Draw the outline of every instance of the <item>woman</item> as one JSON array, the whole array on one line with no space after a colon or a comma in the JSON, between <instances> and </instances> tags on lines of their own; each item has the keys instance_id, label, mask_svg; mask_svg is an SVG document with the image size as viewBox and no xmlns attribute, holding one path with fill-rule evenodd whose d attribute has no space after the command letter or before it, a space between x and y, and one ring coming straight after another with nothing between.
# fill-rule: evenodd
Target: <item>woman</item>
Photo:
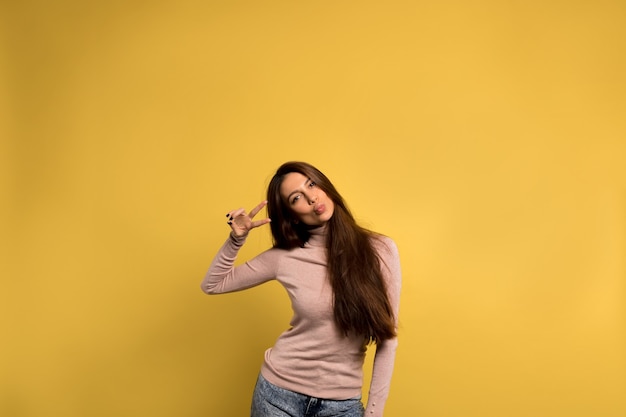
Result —
<instances>
[{"instance_id":1,"label":"woman","mask_svg":"<svg viewBox=\"0 0 626 417\"><path fill-rule=\"evenodd\" d=\"M287 162L279 168L268 186L267 199L247 213L242 208L227 213L230 236L213 261L202 283L202 289L209 295L243 290L273 279L278 280L288 292L294 313L289 327L267 351L254 392L251 410L251 417L363 416L361 397L365 352L369 343L376 343L376 351L366 411L366 416L382 416L390 385L397 344L396 335L401 276L397 247L390 238L372 232L358 226L343 199L326 176L310 164L299 162ZM274 246L242 265L234 267L235 258L250 230L270 223ZM269 219L253 220L257 213L267 205Z\"/></svg>"}]
</instances>

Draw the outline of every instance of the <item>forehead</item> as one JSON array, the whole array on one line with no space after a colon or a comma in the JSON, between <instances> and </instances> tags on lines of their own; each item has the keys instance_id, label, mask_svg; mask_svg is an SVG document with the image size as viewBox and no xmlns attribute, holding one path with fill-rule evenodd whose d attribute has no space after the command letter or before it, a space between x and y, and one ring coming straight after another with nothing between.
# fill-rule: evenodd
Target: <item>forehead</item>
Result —
<instances>
[{"instance_id":1,"label":"forehead","mask_svg":"<svg viewBox=\"0 0 626 417\"><path fill-rule=\"evenodd\" d=\"M280 192L283 197L287 197L290 193L298 189L304 185L308 179L308 177L300 173L296 172L292 172L285 175L280 188Z\"/></svg>"}]
</instances>

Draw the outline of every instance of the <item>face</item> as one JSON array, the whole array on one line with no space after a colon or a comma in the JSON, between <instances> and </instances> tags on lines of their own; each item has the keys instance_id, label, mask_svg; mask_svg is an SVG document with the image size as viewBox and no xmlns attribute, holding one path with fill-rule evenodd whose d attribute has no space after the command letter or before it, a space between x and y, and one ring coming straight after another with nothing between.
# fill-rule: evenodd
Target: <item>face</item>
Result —
<instances>
[{"instance_id":1,"label":"face","mask_svg":"<svg viewBox=\"0 0 626 417\"><path fill-rule=\"evenodd\" d=\"M324 225L332 216L334 212L334 203L311 179L300 173L294 172L285 175L280 188L281 197L295 216L297 220L307 225L314 226Z\"/></svg>"}]
</instances>

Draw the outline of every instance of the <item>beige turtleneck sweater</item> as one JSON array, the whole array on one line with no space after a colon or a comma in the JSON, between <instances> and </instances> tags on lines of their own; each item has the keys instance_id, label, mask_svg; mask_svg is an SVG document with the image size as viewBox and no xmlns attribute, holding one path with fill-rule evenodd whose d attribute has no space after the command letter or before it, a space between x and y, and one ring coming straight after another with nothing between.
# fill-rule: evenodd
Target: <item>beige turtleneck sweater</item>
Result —
<instances>
[{"instance_id":1,"label":"beige turtleneck sweater","mask_svg":"<svg viewBox=\"0 0 626 417\"><path fill-rule=\"evenodd\" d=\"M238 291L275 279L283 285L289 295L294 313L288 329L280 335L274 346L266 351L261 373L272 384L299 393L319 398L338 400L353 398L361 394L363 382L363 366L366 348L362 337L345 337L337 328L333 319L332 290L327 278L327 269L324 228L313 229L310 239L304 247L287 250L275 248L269 249L240 266L234 267L236 256L246 238L231 234L214 259L202 283L202 290L208 294L217 294ZM365 416L381 417L389 391L397 344L396 338L377 344ZM398 251L394 241L387 237L373 237L374 245L379 254L388 290L388 295L396 316L398 316L401 276Z\"/></svg>"}]
</instances>

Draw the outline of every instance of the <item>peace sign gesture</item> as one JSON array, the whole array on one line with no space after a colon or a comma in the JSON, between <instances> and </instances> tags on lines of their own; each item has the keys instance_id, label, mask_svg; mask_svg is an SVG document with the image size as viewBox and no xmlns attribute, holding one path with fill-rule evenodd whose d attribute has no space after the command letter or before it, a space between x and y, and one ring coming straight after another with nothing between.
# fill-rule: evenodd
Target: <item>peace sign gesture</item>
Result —
<instances>
[{"instance_id":1,"label":"peace sign gesture","mask_svg":"<svg viewBox=\"0 0 626 417\"><path fill-rule=\"evenodd\" d=\"M225 215L228 217L228 223L236 236L244 236L252 229L266 224L272 221L268 218L254 221L252 220L261 209L267 205L267 201L263 201L252 209L248 215L243 208L231 211Z\"/></svg>"}]
</instances>

